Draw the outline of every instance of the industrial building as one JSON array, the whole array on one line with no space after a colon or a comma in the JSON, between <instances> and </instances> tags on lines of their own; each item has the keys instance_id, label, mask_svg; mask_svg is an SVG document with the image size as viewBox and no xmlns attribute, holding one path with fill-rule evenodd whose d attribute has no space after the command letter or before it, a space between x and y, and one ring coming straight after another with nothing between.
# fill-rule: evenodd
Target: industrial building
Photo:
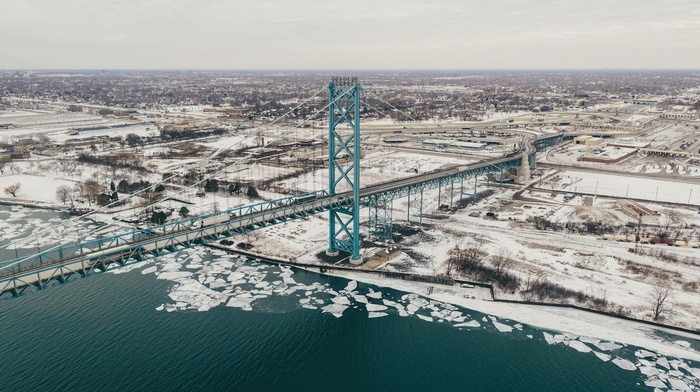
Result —
<instances>
[{"instance_id":1,"label":"industrial building","mask_svg":"<svg viewBox=\"0 0 700 392\"><path fill-rule=\"evenodd\" d=\"M422 142L423 147L430 148L458 149L461 150L471 150L475 151L480 150L484 150L487 145L486 143L468 142L464 142L451 140L435 139L427 139Z\"/></svg>"},{"instance_id":2,"label":"industrial building","mask_svg":"<svg viewBox=\"0 0 700 392\"><path fill-rule=\"evenodd\" d=\"M579 161L599 163L610 164L617 163L625 159L634 155L638 152L638 149L633 148L615 147L610 147L606 148L602 148L591 154L587 154L582 156L578 159Z\"/></svg>"},{"instance_id":3,"label":"industrial building","mask_svg":"<svg viewBox=\"0 0 700 392\"><path fill-rule=\"evenodd\" d=\"M632 218L639 221L639 223L647 225L660 225L660 215L658 212L650 210L650 209L635 202L630 200L621 200L617 202L623 213Z\"/></svg>"},{"instance_id":4,"label":"industrial building","mask_svg":"<svg viewBox=\"0 0 700 392\"><path fill-rule=\"evenodd\" d=\"M594 137L590 135L582 135L574 138L574 143L577 144L581 144L592 147L595 146L602 144L603 140L602 138Z\"/></svg>"}]
</instances>

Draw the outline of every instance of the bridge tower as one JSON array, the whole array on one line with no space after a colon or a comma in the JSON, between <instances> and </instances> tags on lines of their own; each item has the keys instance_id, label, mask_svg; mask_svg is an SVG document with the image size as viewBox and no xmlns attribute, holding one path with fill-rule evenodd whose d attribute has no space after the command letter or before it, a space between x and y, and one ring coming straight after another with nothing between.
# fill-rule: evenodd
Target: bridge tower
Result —
<instances>
[{"instance_id":1,"label":"bridge tower","mask_svg":"<svg viewBox=\"0 0 700 392\"><path fill-rule=\"evenodd\" d=\"M360 166L360 85L356 77L334 77L329 85L329 194L336 194L336 188L342 184L341 192L352 190L353 202L351 206L333 208L329 210L329 245L326 254L330 256L338 255L340 250L351 253L350 262L354 264L359 264L363 261L360 252L359 238ZM336 129L341 123L347 123L348 128Z\"/></svg>"}]
</instances>

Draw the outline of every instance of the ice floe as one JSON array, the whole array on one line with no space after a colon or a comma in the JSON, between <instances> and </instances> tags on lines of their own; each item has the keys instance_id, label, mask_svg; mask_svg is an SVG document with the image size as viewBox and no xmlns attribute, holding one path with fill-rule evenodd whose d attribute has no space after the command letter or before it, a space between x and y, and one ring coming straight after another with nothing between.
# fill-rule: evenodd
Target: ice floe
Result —
<instances>
[{"instance_id":1,"label":"ice floe","mask_svg":"<svg viewBox=\"0 0 700 392\"><path fill-rule=\"evenodd\" d=\"M656 354L642 349L635 352L635 356L638 358L655 358L656 356Z\"/></svg>"},{"instance_id":2,"label":"ice floe","mask_svg":"<svg viewBox=\"0 0 700 392\"><path fill-rule=\"evenodd\" d=\"M546 342L550 345L556 344L557 343L554 339L553 335L550 334L546 332L543 332L543 335Z\"/></svg>"},{"instance_id":3,"label":"ice floe","mask_svg":"<svg viewBox=\"0 0 700 392\"><path fill-rule=\"evenodd\" d=\"M617 366L625 370L632 371L636 370L637 368L633 363L625 359L620 357L617 357L611 361Z\"/></svg>"},{"instance_id":4,"label":"ice floe","mask_svg":"<svg viewBox=\"0 0 700 392\"><path fill-rule=\"evenodd\" d=\"M156 266L153 266L151 267L146 268L140 272L143 274L148 274L153 273L157 271L157 267Z\"/></svg>"},{"instance_id":5,"label":"ice floe","mask_svg":"<svg viewBox=\"0 0 700 392\"><path fill-rule=\"evenodd\" d=\"M611 356L604 353L596 352L594 350L594 354L600 359L605 362L609 361L611 360Z\"/></svg>"},{"instance_id":6,"label":"ice floe","mask_svg":"<svg viewBox=\"0 0 700 392\"><path fill-rule=\"evenodd\" d=\"M598 343L593 343L597 348L603 351L611 351L619 349L623 347L622 345L616 343L608 342L596 342Z\"/></svg>"},{"instance_id":7,"label":"ice floe","mask_svg":"<svg viewBox=\"0 0 700 392\"><path fill-rule=\"evenodd\" d=\"M431 317L418 314L415 315L422 320L430 322L433 322L433 318Z\"/></svg>"},{"instance_id":8,"label":"ice floe","mask_svg":"<svg viewBox=\"0 0 700 392\"><path fill-rule=\"evenodd\" d=\"M335 303L322 307L323 313L329 313L338 318L342 317L343 312L348 308L348 306L342 304Z\"/></svg>"},{"instance_id":9,"label":"ice floe","mask_svg":"<svg viewBox=\"0 0 700 392\"><path fill-rule=\"evenodd\" d=\"M474 320L470 320L472 321L462 323L454 324L454 327L460 327L477 328L481 326L481 325L478 321Z\"/></svg>"},{"instance_id":10,"label":"ice floe","mask_svg":"<svg viewBox=\"0 0 700 392\"><path fill-rule=\"evenodd\" d=\"M656 364L669 370L670 370L670 366L668 361L665 357L661 357L657 359Z\"/></svg>"},{"instance_id":11,"label":"ice floe","mask_svg":"<svg viewBox=\"0 0 700 392\"><path fill-rule=\"evenodd\" d=\"M347 286L345 287L345 291L351 292L355 290L356 289L358 284L357 281L351 280L353 281L348 282Z\"/></svg>"},{"instance_id":12,"label":"ice floe","mask_svg":"<svg viewBox=\"0 0 700 392\"><path fill-rule=\"evenodd\" d=\"M683 391L692 391L692 390L688 384L681 380L677 379L669 378L668 381L671 385L671 386L674 390Z\"/></svg>"},{"instance_id":13,"label":"ice floe","mask_svg":"<svg viewBox=\"0 0 700 392\"><path fill-rule=\"evenodd\" d=\"M662 388L667 388L667 385L662 381L656 378L652 378L654 379L649 379L644 381L645 385L649 387Z\"/></svg>"},{"instance_id":14,"label":"ice floe","mask_svg":"<svg viewBox=\"0 0 700 392\"><path fill-rule=\"evenodd\" d=\"M388 307L384 305L370 304L366 304L366 307L369 312L379 312L388 309Z\"/></svg>"},{"instance_id":15,"label":"ice floe","mask_svg":"<svg viewBox=\"0 0 700 392\"><path fill-rule=\"evenodd\" d=\"M492 321L492 323L496 329L500 332L510 332L514 329L512 327L501 323L496 321Z\"/></svg>"},{"instance_id":16,"label":"ice floe","mask_svg":"<svg viewBox=\"0 0 700 392\"><path fill-rule=\"evenodd\" d=\"M375 292L371 291L371 292L366 294L367 297L370 298L377 299L381 299L382 297L382 293L381 291Z\"/></svg>"},{"instance_id":17,"label":"ice floe","mask_svg":"<svg viewBox=\"0 0 700 392\"><path fill-rule=\"evenodd\" d=\"M257 299L256 298L248 297L234 297L230 298L226 305L228 307L232 307L241 308L244 310L252 310L250 303Z\"/></svg>"},{"instance_id":18,"label":"ice floe","mask_svg":"<svg viewBox=\"0 0 700 392\"><path fill-rule=\"evenodd\" d=\"M568 342L569 346L577 351L585 353L591 352L592 350L590 347L583 343L577 340L572 340Z\"/></svg>"}]
</instances>

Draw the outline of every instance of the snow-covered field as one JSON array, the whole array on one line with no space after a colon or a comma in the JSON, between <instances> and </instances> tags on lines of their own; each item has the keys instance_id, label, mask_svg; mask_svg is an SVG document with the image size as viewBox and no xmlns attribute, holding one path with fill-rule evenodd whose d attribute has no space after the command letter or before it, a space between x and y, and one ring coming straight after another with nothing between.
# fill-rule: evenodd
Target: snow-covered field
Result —
<instances>
[{"instance_id":1,"label":"snow-covered field","mask_svg":"<svg viewBox=\"0 0 700 392\"><path fill-rule=\"evenodd\" d=\"M556 183L552 184L556 190L562 190L603 196L626 197L661 202L667 202L685 204L700 205L700 182L696 183L674 182L669 180L659 179L640 178L628 176L568 170L559 174L560 180ZM545 184L541 189L548 189Z\"/></svg>"}]
</instances>

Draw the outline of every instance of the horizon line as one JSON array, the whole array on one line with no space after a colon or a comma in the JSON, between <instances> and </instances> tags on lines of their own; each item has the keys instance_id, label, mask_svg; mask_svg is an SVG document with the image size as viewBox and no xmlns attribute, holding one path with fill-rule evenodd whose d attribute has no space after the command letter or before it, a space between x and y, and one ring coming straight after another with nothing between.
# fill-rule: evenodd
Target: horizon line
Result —
<instances>
[{"instance_id":1,"label":"horizon line","mask_svg":"<svg viewBox=\"0 0 700 392\"><path fill-rule=\"evenodd\" d=\"M608 67L601 67L599 68L379 68L375 69L367 68L276 68L0 68L0 72L31 71L133 71L212 71L245 72L335 72L339 71L366 72L423 72L427 71L434 72L495 71L695 71L700 72L700 68L658 68Z\"/></svg>"}]
</instances>

